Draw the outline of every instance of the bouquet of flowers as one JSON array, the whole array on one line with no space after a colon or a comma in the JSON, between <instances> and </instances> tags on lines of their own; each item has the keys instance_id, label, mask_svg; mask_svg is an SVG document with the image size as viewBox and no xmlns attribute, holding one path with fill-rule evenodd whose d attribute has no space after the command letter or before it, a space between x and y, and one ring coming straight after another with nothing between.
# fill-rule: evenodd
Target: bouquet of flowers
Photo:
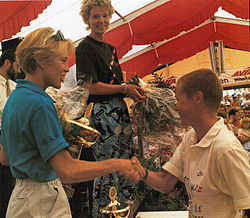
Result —
<instances>
[{"instance_id":1,"label":"bouquet of flowers","mask_svg":"<svg viewBox=\"0 0 250 218\"><path fill-rule=\"evenodd\" d=\"M180 118L178 113L175 108L177 102L174 91L168 86L164 86L162 79L156 77L156 81L154 82L154 86L148 87L144 87L146 94L146 98L144 102L134 104L132 108L133 110L133 121L135 132L139 133L144 145L143 148L143 153L148 155L152 155L162 157L162 152L167 150L172 153L173 153L177 146L180 142L182 138L184 131L180 124ZM132 78L128 80L129 84L139 85L145 83L136 75L132 75Z\"/></svg>"},{"instance_id":2,"label":"bouquet of flowers","mask_svg":"<svg viewBox=\"0 0 250 218\"><path fill-rule=\"evenodd\" d=\"M76 136L76 138L73 134L72 123L68 122L68 120L76 120L82 117L88 105L87 104L87 100L89 96L89 94L90 80L79 80L79 81L71 86L66 86L62 84L62 86L60 89L56 89L52 87L47 88L46 90L47 94L49 94L55 102L55 106L57 110L60 121L62 127L62 131L65 138L69 143L70 144L77 144L81 142L80 138Z\"/></svg>"},{"instance_id":3,"label":"bouquet of flowers","mask_svg":"<svg viewBox=\"0 0 250 218\"><path fill-rule=\"evenodd\" d=\"M155 81L151 81L154 85L150 87L144 87L146 94L146 98L144 102L140 103L135 103L133 106L133 115L132 119L135 131L137 133L138 143L140 138L143 145L143 156L141 159L141 163L144 167L153 171L161 171L161 166L171 159L175 150L181 141L184 133L185 129L181 127L179 115L175 108L177 102L174 91L169 86L164 84L163 80L159 76L155 76ZM143 182L139 182L136 186L137 196L143 196L144 198L143 203L140 208L141 211L178 210L187 210L188 201L187 194L183 183L178 183L173 191L167 194L162 194L159 192L152 189ZM127 82L131 84L139 85L143 83L137 75L133 75L131 79ZM139 142L138 144L139 150L140 148Z\"/></svg>"}]
</instances>

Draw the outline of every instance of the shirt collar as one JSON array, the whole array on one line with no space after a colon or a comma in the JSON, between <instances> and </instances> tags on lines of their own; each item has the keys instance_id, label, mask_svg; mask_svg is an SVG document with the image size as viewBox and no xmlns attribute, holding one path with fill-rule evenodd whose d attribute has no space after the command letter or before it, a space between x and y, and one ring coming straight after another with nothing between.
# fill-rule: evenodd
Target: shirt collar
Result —
<instances>
[{"instance_id":1,"label":"shirt collar","mask_svg":"<svg viewBox=\"0 0 250 218\"><path fill-rule=\"evenodd\" d=\"M0 84L6 84L6 80L1 74L0 77Z\"/></svg>"},{"instance_id":2,"label":"shirt collar","mask_svg":"<svg viewBox=\"0 0 250 218\"><path fill-rule=\"evenodd\" d=\"M33 82L29 80L19 79L16 80L17 84L16 89L21 88L27 88L47 98L53 102L54 103L56 102L42 89L36 84Z\"/></svg>"},{"instance_id":3,"label":"shirt collar","mask_svg":"<svg viewBox=\"0 0 250 218\"><path fill-rule=\"evenodd\" d=\"M222 117L220 117L217 121L209 130L205 136L197 143L194 142L197 142L197 137L195 133L193 139L194 144L191 145L191 147L209 147L211 143L212 143L214 138L217 136L220 131L222 126L224 125L224 121Z\"/></svg>"},{"instance_id":4,"label":"shirt collar","mask_svg":"<svg viewBox=\"0 0 250 218\"><path fill-rule=\"evenodd\" d=\"M0 85L4 86L5 87L6 87L6 83L7 81L1 74L0 76ZM8 79L9 84L12 91L15 87L16 86L16 82L12 81L14 80Z\"/></svg>"}]
</instances>

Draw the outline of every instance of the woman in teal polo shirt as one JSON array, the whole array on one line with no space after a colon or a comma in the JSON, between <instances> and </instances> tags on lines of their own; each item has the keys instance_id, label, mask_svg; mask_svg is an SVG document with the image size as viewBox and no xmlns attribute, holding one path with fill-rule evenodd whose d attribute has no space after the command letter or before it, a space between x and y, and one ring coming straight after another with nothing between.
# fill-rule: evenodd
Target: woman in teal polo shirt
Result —
<instances>
[{"instance_id":1,"label":"woman in teal polo shirt","mask_svg":"<svg viewBox=\"0 0 250 218\"><path fill-rule=\"evenodd\" d=\"M138 181L144 175L139 175L134 168L135 165L130 160L114 159L107 160L100 162L90 162L72 159L67 149L68 144L63 137L59 120L54 104L53 100L45 91L47 87L51 86L55 88L60 88L65 75L69 70L67 62L74 49L72 41L63 37L60 31L55 34L53 29L48 27L35 30L26 36L17 48L16 52L17 58L23 70L26 74L25 80L17 80L17 86L10 96L7 102L2 115L2 130L1 139L5 154L9 162L11 171L14 178L16 178L16 184L11 196L7 212L7 217L71 217L70 209L66 195L62 187L61 182L66 183L81 182L90 180L108 173L116 171L130 178L134 181Z\"/></svg>"}]
</instances>

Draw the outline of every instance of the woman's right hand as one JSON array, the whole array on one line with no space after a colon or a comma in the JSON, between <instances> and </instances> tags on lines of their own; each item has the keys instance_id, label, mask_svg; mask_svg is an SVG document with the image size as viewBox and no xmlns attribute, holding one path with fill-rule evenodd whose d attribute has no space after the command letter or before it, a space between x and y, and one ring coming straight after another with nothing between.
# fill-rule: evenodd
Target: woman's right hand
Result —
<instances>
[{"instance_id":1,"label":"woman's right hand","mask_svg":"<svg viewBox=\"0 0 250 218\"><path fill-rule=\"evenodd\" d=\"M135 101L138 102L143 102L145 99L146 98L145 91L144 89L136 85L128 84L126 85L125 85L123 94L126 94L127 95Z\"/></svg>"}]
</instances>

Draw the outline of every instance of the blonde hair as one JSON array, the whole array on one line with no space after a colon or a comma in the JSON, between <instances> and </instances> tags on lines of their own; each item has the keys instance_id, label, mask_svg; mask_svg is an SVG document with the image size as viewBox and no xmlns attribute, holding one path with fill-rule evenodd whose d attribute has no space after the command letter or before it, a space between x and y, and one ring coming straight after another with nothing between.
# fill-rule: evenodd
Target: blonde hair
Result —
<instances>
[{"instance_id":1,"label":"blonde hair","mask_svg":"<svg viewBox=\"0 0 250 218\"><path fill-rule=\"evenodd\" d=\"M60 54L62 48L66 45L68 49L69 54L73 54L74 48L73 42L69 39L59 40L54 37L55 31L52 27L47 27L45 28L40 28L33 31L27 35L24 39L18 46L16 50L16 56L19 63L23 71L28 74L34 74L38 66L36 59L37 58L40 60L49 60L54 57Z\"/></svg>"},{"instance_id":2,"label":"blonde hair","mask_svg":"<svg viewBox=\"0 0 250 218\"><path fill-rule=\"evenodd\" d=\"M247 123L245 124L250 123L250 118L249 117L245 117L242 119L242 123Z\"/></svg>"},{"instance_id":3,"label":"blonde hair","mask_svg":"<svg viewBox=\"0 0 250 218\"><path fill-rule=\"evenodd\" d=\"M87 30L89 30L90 29L88 21L90 16L91 9L96 6L102 7L106 7L108 9L109 13L109 15L110 19L115 11L112 5L110 0L82 0L80 11L80 13L79 13L82 18L84 22L84 23L88 25L86 29Z\"/></svg>"}]
</instances>

